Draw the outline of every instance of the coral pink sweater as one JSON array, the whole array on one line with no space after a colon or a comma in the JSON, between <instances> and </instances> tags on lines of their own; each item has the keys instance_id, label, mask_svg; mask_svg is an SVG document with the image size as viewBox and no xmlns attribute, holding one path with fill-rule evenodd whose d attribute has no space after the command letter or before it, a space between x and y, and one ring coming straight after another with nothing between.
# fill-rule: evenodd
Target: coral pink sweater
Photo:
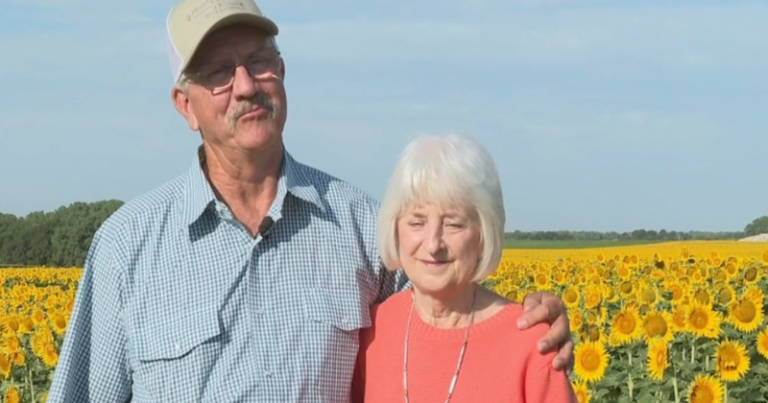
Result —
<instances>
[{"instance_id":1,"label":"coral pink sweater","mask_svg":"<svg viewBox=\"0 0 768 403\"><path fill-rule=\"evenodd\" d=\"M540 355L535 345L548 329L547 325L538 325L523 331L517 329L516 322L523 312L520 305L510 303L494 316L472 326L464 358L451 402L498 403L577 403L576 399L566 374L550 367L555 354ZM404 402L403 369L405 332L411 303L410 290L405 290L391 297L383 303L372 308L372 327L362 330L360 340L360 349L352 386L353 403ZM411 403L444 402L457 364L466 329L441 329L425 324L414 311L409 338L408 373L409 399Z\"/></svg>"}]
</instances>

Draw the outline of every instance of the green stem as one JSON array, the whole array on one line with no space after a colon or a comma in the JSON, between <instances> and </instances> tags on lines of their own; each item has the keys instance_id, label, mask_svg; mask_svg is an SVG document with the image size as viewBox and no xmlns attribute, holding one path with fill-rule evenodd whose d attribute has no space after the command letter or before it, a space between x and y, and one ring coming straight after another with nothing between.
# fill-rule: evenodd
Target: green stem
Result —
<instances>
[{"instance_id":1,"label":"green stem","mask_svg":"<svg viewBox=\"0 0 768 403\"><path fill-rule=\"evenodd\" d=\"M676 373L673 377L672 381L673 381L674 394L675 398L675 403L680 403L680 399L678 387L677 378Z\"/></svg>"},{"instance_id":2,"label":"green stem","mask_svg":"<svg viewBox=\"0 0 768 403\"><path fill-rule=\"evenodd\" d=\"M31 403L35 403L35 393L33 381L32 370L29 364L29 361L26 362L27 372L27 378L29 386L30 394L30 401Z\"/></svg>"},{"instance_id":3,"label":"green stem","mask_svg":"<svg viewBox=\"0 0 768 403\"><path fill-rule=\"evenodd\" d=\"M696 339L694 338L691 343L691 363L694 364L695 364L695 347Z\"/></svg>"},{"instance_id":4,"label":"green stem","mask_svg":"<svg viewBox=\"0 0 768 403\"><path fill-rule=\"evenodd\" d=\"M628 385L630 401L633 397L633 382L631 374L632 368L632 356L631 351L629 348L627 354L628 355L628 359L629 367L627 372L628 376Z\"/></svg>"},{"instance_id":5,"label":"green stem","mask_svg":"<svg viewBox=\"0 0 768 403\"><path fill-rule=\"evenodd\" d=\"M728 391L727 382L723 382L724 388L724 403L727 403L728 401Z\"/></svg>"}]
</instances>

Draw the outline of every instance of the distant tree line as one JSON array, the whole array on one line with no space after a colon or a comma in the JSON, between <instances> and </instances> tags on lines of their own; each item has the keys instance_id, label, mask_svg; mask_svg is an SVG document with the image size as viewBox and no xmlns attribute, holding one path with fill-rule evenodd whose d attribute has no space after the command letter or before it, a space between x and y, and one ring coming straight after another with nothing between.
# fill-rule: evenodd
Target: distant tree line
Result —
<instances>
[{"instance_id":1,"label":"distant tree line","mask_svg":"<svg viewBox=\"0 0 768 403\"><path fill-rule=\"evenodd\" d=\"M106 219L124 203L118 200L107 200L91 203L77 202L67 206L63 206L52 212L33 212L24 217L0 213L0 265L42 266L69 267L82 267L95 232Z\"/></svg>"},{"instance_id":2,"label":"distant tree line","mask_svg":"<svg viewBox=\"0 0 768 403\"><path fill-rule=\"evenodd\" d=\"M95 232L108 217L124 204L119 200L106 200L91 203L79 202L63 206L52 212L33 212L24 217L0 213L0 266L18 265L29 266L82 267ZM653 230L640 229L629 232L565 231L534 231L530 232L516 231L505 234L506 239L519 240L564 240L568 241L625 240L671 241L678 240L731 240L764 233L768 233L768 215L754 220L746 226L744 231L734 232L681 231Z\"/></svg>"},{"instance_id":3,"label":"distant tree line","mask_svg":"<svg viewBox=\"0 0 768 403\"><path fill-rule=\"evenodd\" d=\"M639 229L629 232L608 232L586 231L535 231L529 232L515 231L510 233L506 233L505 238L513 240L534 240L545 241L554 240L581 241L618 240L637 240L660 241L695 240L731 240L743 238L746 232L719 232L697 231L668 231L664 229L658 231L652 230Z\"/></svg>"}]
</instances>

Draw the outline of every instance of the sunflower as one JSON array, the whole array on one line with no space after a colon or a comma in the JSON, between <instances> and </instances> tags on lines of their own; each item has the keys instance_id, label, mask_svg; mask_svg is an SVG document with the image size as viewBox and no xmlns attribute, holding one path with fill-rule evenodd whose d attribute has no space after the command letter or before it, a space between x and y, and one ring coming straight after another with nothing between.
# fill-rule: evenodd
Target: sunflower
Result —
<instances>
[{"instance_id":1,"label":"sunflower","mask_svg":"<svg viewBox=\"0 0 768 403\"><path fill-rule=\"evenodd\" d=\"M572 332L578 332L582 328L584 320L581 311L574 311L568 312L569 320L569 327Z\"/></svg>"},{"instance_id":2,"label":"sunflower","mask_svg":"<svg viewBox=\"0 0 768 403\"><path fill-rule=\"evenodd\" d=\"M761 290L755 287L750 287L738 298L730 304L727 320L730 323L738 330L745 333L750 333L756 330L763 320L763 307L764 295Z\"/></svg>"},{"instance_id":3,"label":"sunflower","mask_svg":"<svg viewBox=\"0 0 768 403\"><path fill-rule=\"evenodd\" d=\"M646 340L660 339L667 343L671 342L674 338L672 324L671 326L672 319L671 315L665 311L653 310L646 314L643 319L643 329Z\"/></svg>"},{"instance_id":4,"label":"sunflower","mask_svg":"<svg viewBox=\"0 0 768 403\"><path fill-rule=\"evenodd\" d=\"M610 334L611 345L623 345L631 343L637 340L641 337L642 329L641 323L637 307L629 305L624 307L614 315L611 323Z\"/></svg>"},{"instance_id":5,"label":"sunflower","mask_svg":"<svg viewBox=\"0 0 768 403\"><path fill-rule=\"evenodd\" d=\"M59 356L58 352L53 344L54 343L46 343L42 348L42 353L40 357L45 364L54 369L58 361Z\"/></svg>"},{"instance_id":6,"label":"sunflower","mask_svg":"<svg viewBox=\"0 0 768 403\"><path fill-rule=\"evenodd\" d=\"M707 305L711 303L711 298L706 288L702 287L697 289L696 290L693 295L694 299L700 303L701 304Z\"/></svg>"},{"instance_id":7,"label":"sunflower","mask_svg":"<svg viewBox=\"0 0 768 403\"><path fill-rule=\"evenodd\" d=\"M579 333L579 340L582 342L603 342L607 340L603 331L599 326L593 325L586 325Z\"/></svg>"},{"instance_id":8,"label":"sunflower","mask_svg":"<svg viewBox=\"0 0 768 403\"><path fill-rule=\"evenodd\" d=\"M579 304L580 300L580 295L577 287L571 286L564 291L562 295L562 299L565 304L567 308L577 308Z\"/></svg>"},{"instance_id":9,"label":"sunflower","mask_svg":"<svg viewBox=\"0 0 768 403\"><path fill-rule=\"evenodd\" d=\"M715 302L721 306L727 306L736 299L736 293L732 286L728 285L724 285L723 287L718 290L715 296Z\"/></svg>"},{"instance_id":10,"label":"sunflower","mask_svg":"<svg viewBox=\"0 0 768 403\"><path fill-rule=\"evenodd\" d=\"M750 362L745 345L738 341L731 341L727 339L719 344L715 353L716 372L722 380L728 382L735 382L741 379L748 370L750 366Z\"/></svg>"},{"instance_id":11,"label":"sunflower","mask_svg":"<svg viewBox=\"0 0 768 403\"><path fill-rule=\"evenodd\" d=\"M688 401L691 403L718 403L722 402L723 396L723 384L717 379L710 375L698 374L690 385L688 391Z\"/></svg>"},{"instance_id":12,"label":"sunflower","mask_svg":"<svg viewBox=\"0 0 768 403\"><path fill-rule=\"evenodd\" d=\"M673 331L677 333L680 333L688 331L688 319L689 309L687 305L681 305L673 309L672 315L672 321L671 323Z\"/></svg>"},{"instance_id":13,"label":"sunflower","mask_svg":"<svg viewBox=\"0 0 768 403\"><path fill-rule=\"evenodd\" d=\"M655 288L649 285L644 285L646 286L641 287L638 296L640 300L646 304L651 305L655 304L658 298L657 291Z\"/></svg>"},{"instance_id":14,"label":"sunflower","mask_svg":"<svg viewBox=\"0 0 768 403\"><path fill-rule=\"evenodd\" d=\"M755 284L761 279L760 272L756 266L752 265L747 267L743 270L742 277L743 281L747 284Z\"/></svg>"},{"instance_id":15,"label":"sunflower","mask_svg":"<svg viewBox=\"0 0 768 403\"><path fill-rule=\"evenodd\" d=\"M768 359L768 328L765 328L758 336L756 341L757 347L756 345L757 350L764 358Z\"/></svg>"},{"instance_id":16,"label":"sunflower","mask_svg":"<svg viewBox=\"0 0 768 403\"><path fill-rule=\"evenodd\" d=\"M21 402L21 398L19 389L14 385L10 385L6 390L4 394L4 397L3 402L8 403L19 403Z\"/></svg>"},{"instance_id":17,"label":"sunflower","mask_svg":"<svg viewBox=\"0 0 768 403\"><path fill-rule=\"evenodd\" d=\"M68 322L67 318L62 314L57 312L51 315L50 319L52 327L55 332L60 335L64 333L67 329Z\"/></svg>"},{"instance_id":18,"label":"sunflower","mask_svg":"<svg viewBox=\"0 0 768 403\"><path fill-rule=\"evenodd\" d=\"M711 305L694 302L688 314L688 319L687 323L688 327L688 331L699 337L710 338L716 338L720 335L721 329L720 325L722 320L720 315L712 309Z\"/></svg>"},{"instance_id":19,"label":"sunflower","mask_svg":"<svg viewBox=\"0 0 768 403\"><path fill-rule=\"evenodd\" d=\"M666 287L671 293L671 300L672 304L676 305L682 302L684 298L687 294L683 286L677 282L672 282Z\"/></svg>"},{"instance_id":20,"label":"sunflower","mask_svg":"<svg viewBox=\"0 0 768 403\"><path fill-rule=\"evenodd\" d=\"M600 381L604 377L609 361L609 356L603 343L599 342L585 342L577 345L574 354L574 372L583 382L593 382Z\"/></svg>"},{"instance_id":21,"label":"sunflower","mask_svg":"<svg viewBox=\"0 0 768 403\"><path fill-rule=\"evenodd\" d=\"M588 287L585 292L584 300L586 308L592 309L598 306L601 302L603 297L601 288L595 287Z\"/></svg>"},{"instance_id":22,"label":"sunflower","mask_svg":"<svg viewBox=\"0 0 768 403\"><path fill-rule=\"evenodd\" d=\"M581 381L576 382L572 383L572 387L576 396L578 403L589 403L591 399L591 395L588 386L585 382Z\"/></svg>"},{"instance_id":23,"label":"sunflower","mask_svg":"<svg viewBox=\"0 0 768 403\"><path fill-rule=\"evenodd\" d=\"M0 375L2 375L2 378L8 378L10 375L12 367L12 363L10 358L7 355L0 353Z\"/></svg>"},{"instance_id":24,"label":"sunflower","mask_svg":"<svg viewBox=\"0 0 768 403\"><path fill-rule=\"evenodd\" d=\"M661 380L662 381L665 369L669 367L668 350L668 344L662 339L653 339L649 341L648 356L648 368L649 374L652 379Z\"/></svg>"}]
</instances>

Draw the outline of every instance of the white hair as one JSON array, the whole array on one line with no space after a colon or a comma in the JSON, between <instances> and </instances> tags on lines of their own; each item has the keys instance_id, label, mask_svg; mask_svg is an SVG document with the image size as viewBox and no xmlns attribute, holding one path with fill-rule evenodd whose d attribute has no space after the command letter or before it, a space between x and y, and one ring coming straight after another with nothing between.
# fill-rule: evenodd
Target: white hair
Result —
<instances>
[{"instance_id":1,"label":"white hair","mask_svg":"<svg viewBox=\"0 0 768 403\"><path fill-rule=\"evenodd\" d=\"M456 135L436 136L430 135L416 138L406 146L393 172L382 202L378 218L378 241L382 262L390 271L400 268L397 234L397 220L408 206L421 203L444 205L465 205L475 212L480 229L482 250L473 280L478 282L494 272L500 263L504 239L505 215L502 192L497 170L489 151L472 138Z\"/></svg>"}]
</instances>

